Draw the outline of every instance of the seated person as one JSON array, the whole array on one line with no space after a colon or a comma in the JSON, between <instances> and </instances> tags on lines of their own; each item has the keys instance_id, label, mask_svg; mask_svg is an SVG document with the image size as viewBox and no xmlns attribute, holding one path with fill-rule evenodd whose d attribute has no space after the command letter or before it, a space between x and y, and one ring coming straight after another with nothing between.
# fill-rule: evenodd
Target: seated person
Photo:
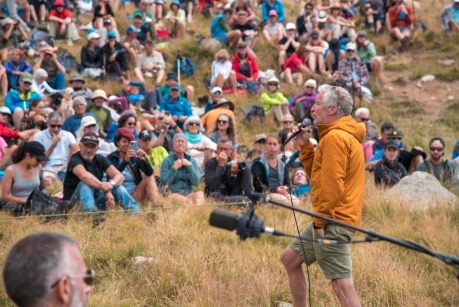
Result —
<instances>
[{"instance_id":1,"label":"seated person","mask_svg":"<svg viewBox=\"0 0 459 307\"><path fill-rule=\"evenodd\" d=\"M4 1L0 3L0 9L2 9L6 7L8 10L8 14L9 14L8 18L12 19L12 20L20 25L26 32L30 32L31 30L24 20L18 15L17 6L17 1L9 0L8 1Z\"/></svg>"},{"instance_id":2,"label":"seated person","mask_svg":"<svg viewBox=\"0 0 459 307\"><path fill-rule=\"evenodd\" d=\"M445 144L444 140L440 137L433 137L429 143L430 157L426 159L417 167L417 171L427 172L428 173L435 176L442 184L451 187L458 187L458 169L454 161L449 161L443 157L445 152Z\"/></svg>"},{"instance_id":3,"label":"seated person","mask_svg":"<svg viewBox=\"0 0 459 307\"><path fill-rule=\"evenodd\" d=\"M284 71L280 75L281 78L285 80L288 84L293 84L294 80L298 86L301 86L303 82L303 74L312 75L311 71L309 69L306 65L306 62L309 57L310 52L305 46L301 45L296 52L291 55L284 64Z\"/></svg>"},{"instance_id":4,"label":"seated person","mask_svg":"<svg viewBox=\"0 0 459 307\"><path fill-rule=\"evenodd\" d=\"M182 131L175 122L170 115L165 115L164 111L157 115L156 120L157 118L154 128L153 132L157 138L153 145L164 147L167 152L171 152L172 148L172 139L176 133L182 133Z\"/></svg>"},{"instance_id":5,"label":"seated person","mask_svg":"<svg viewBox=\"0 0 459 307\"><path fill-rule=\"evenodd\" d=\"M309 2L305 4L304 9L304 14L300 14L300 15L296 20L298 31L299 36L305 39L307 39L309 35L308 35L312 30L318 26L316 22L317 20L318 22L320 17L324 18L322 17L324 16L316 16L314 12L314 8L313 3ZM326 17L328 17L328 15L324 11Z\"/></svg>"},{"instance_id":6,"label":"seated person","mask_svg":"<svg viewBox=\"0 0 459 307\"><path fill-rule=\"evenodd\" d=\"M211 37L221 42L222 46L227 46L230 48L235 48L237 45L241 37L241 31L237 30L232 30L229 21L232 15L232 9L225 9L223 13L218 15L212 20L211 27L210 32L211 30Z\"/></svg>"},{"instance_id":7,"label":"seated person","mask_svg":"<svg viewBox=\"0 0 459 307\"><path fill-rule=\"evenodd\" d=\"M247 19L246 17L247 22L253 25L256 25L255 19L257 18L252 8L252 4L250 2L249 4L247 0L236 0L236 5L233 11L233 18L232 22L233 26L237 21L238 15L238 13L242 11L246 13Z\"/></svg>"},{"instance_id":8,"label":"seated person","mask_svg":"<svg viewBox=\"0 0 459 307\"><path fill-rule=\"evenodd\" d=\"M37 141L44 145L46 152L46 156L50 159L43 165L43 175L45 179L46 186L52 185L58 178L62 180L66 169L69 158L78 150L78 146L74 136L69 132L61 130L63 123L63 116L58 112L52 112L48 117L48 122L49 126L48 129L39 132L34 135L34 141Z\"/></svg>"},{"instance_id":9,"label":"seated person","mask_svg":"<svg viewBox=\"0 0 459 307\"><path fill-rule=\"evenodd\" d=\"M225 137L229 139L232 143L233 149L231 155L233 159L237 160L238 152L238 148L239 146L236 139L237 134L234 116L228 113L221 113L217 118L212 130L213 132L209 134L209 139L215 143L217 143L219 139Z\"/></svg>"},{"instance_id":10,"label":"seated person","mask_svg":"<svg viewBox=\"0 0 459 307\"><path fill-rule=\"evenodd\" d=\"M269 13L269 20L265 25L263 29L262 34L265 40L270 43L277 46L279 41L286 35L286 32L284 26L279 22L278 21L278 16L275 10L271 10Z\"/></svg>"},{"instance_id":11,"label":"seated person","mask_svg":"<svg viewBox=\"0 0 459 307\"><path fill-rule=\"evenodd\" d=\"M411 46L410 38L413 25L413 12L411 7L407 6L403 0L396 0L396 5L390 7L386 15L385 21L387 28L391 35L401 42L403 48L406 50Z\"/></svg>"},{"instance_id":12,"label":"seated person","mask_svg":"<svg viewBox=\"0 0 459 307\"><path fill-rule=\"evenodd\" d=\"M116 134L120 127L121 128L125 128L130 129L133 133L136 139L137 139L138 136L137 131L140 131L140 122L138 122L137 117L133 112L129 111L125 111L119 118L117 122L113 122L109 127L105 139L110 142L114 142Z\"/></svg>"},{"instance_id":13,"label":"seated person","mask_svg":"<svg viewBox=\"0 0 459 307\"><path fill-rule=\"evenodd\" d=\"M151 78L155 75L155 87L159 87L161 83L165 73L165 63L162 54L154 50L154 44L150 39L145 42L145 49L139 57L138 59L137 66L134 70L135 74L139 81L145 83L144 75L147 77Z\"/></svg>"},{"instance_id":14,"label":"seated person","mask_svg":"<svg viewBox=\"0 0 459 307\"><path fill-rule=\"evenodd\" d=\"M268 81L266 86L266 90L261 96L261 102L264 112L266 116L272 116L276 122L281 122L285 115L290 115L287 98L281 93L279 91L280 86L279 81L276 77L271 77Z\"/></svg>"},{"instance_id":15,"label":"seated person","mask_svg":"<svg viewBox=\"0 0 459 307\"><path fill-rule=\"evenodd\" d=\"M292 115L288 114L283 117L281 122L282 126L282 127L278 133L280 140L281 147L281 151L284 151L284 145L283 145L288 137L288 136L292 131L293 127L297 127L294 123L294 119L293 119ZM291 141L290 143L296 143Z\"/></svg>"},{"instance_id":16,"label":"seated person","mask_svg":"<svg viewBox=\"0 0 459 307\"><path fill-rule=\"evenodd\" d=\"M177 79L178 81L176 74L172 73L168 73L166 79L166 85L160 87L161 94L163 97L169 94L170 90L170 86L173 84L177 84ZM185 90L179 84L180 90L180 95L186 98L190 104L190 106L193 101L194 97L194 87L190 85L185 86Z\"/></svg>"},{"instance_id":17,"label":"seated person","mask_svg":"<svg viewBox=\"0 0 459 307\"><path fill-rule=\"evenodd\" d=\"M73 19L73 15L71 11L65 8L65 4L63 0L56 0L54 4L54 10L50 12L48 18L50 22L49 27L49 35L54 38L66 38L69 46L73 46L73 41L77 40L80 38L75 24Z\"/></svg>"},{"instance_id":18,"label":"seated person","mask_svg":"<svg viewBox=\"0 0 459 307\"><path fill-rule=\"evenodd\" d=\"M166 27L170 37L174 38L175 37L182 38L185 36L186 26L186 14L184 10L180 8L180 0L172 0L170 5L170 9L168 13L167 13L165 17L166 21Z\"/></svg>"},{"instance_id":19,"label":"seated person","mask_svg":"<svg viewBox=\"0 0 459 307\"><path fill-rule=\"evenodd\" d=\"M113 23L116 29L116 25L114 17L114 13L109 3L109 0L100 0L96 2L99 4L94 8L94 12L93 25L94 29L102 29L103 27L104 20L110 19L112 25Z\"/></svg>"},{"instance_id":20,"label":"seated person","mask_svg":"<svg viewBox=\"0 0 459 307\"><path fill-rule=\"evenodd\" d=\"M187 20L190 24L192 21L192 16L194 8L194 7L198 6L197 5L196 1L192 0L179 0L180 4L180 9L186 11L187 15Z\"/></svg>"},{"instance_id":21,"label":"seated person","mask_svg":"<svg viewBox=\"0 0 459 307\"><path fill-rule=\"evenodd\" d=\"M197 187L200 183L200 177L201 173L200 168L195 160L191 156L186 153L187 145L187 137L182 133L176 133L172 140L172 146L173 150L168 157L164 159L161 165L161 174L160 176L161 184L168 187L172 194L169 195L169 199L174 200L181 204L191 205L194 203L201 206L205 201L203 192L199 191L195 192L193 190L193 186Z\"/></svg>"},{"instance_id":22,"label":"seated person","mask_svg":"<svg viewBox=\"0 0 459 307\"><path fill-rule=\"evenodd\" d=\"M83 76L87 77L88 76L93 79L100 78L103 71L103 55L99 46L99 40L101 36L95 32L91 32L87 37L88 43L82 47L81 52L81 65L83 69Z\"/></svg>"},{"instance_id":23,"label":"seated person","mask_svg":"<svg viewBox=\"0 0 459 307\"><path fill-rule=\"evenodd\" d=\"M330 12L325 23L325 28L330 29L332 33L332 38L340 39L345 33L351 41L355 41L355 29L354 31L355 23L350 19L346 19L343 12L342 8L339 3L330 5ZM343 6L349 1L343 0Z\"/></svg>"},{"instance_id":24,"label":"seated person","mask_svg":"<svg viewBox=\"0 0 459 307\"><path fill-rule=\"evenodd\" d=\"M116 23L109 18L103 20L103 26L101 29L93 30L94 29L88 30L88 35L91 33L95 32L101 36L99 40L99 47L103 48L108 39L108 33L112 32L112 35L114 35L116 42L121 42L121 37L117 28L116 27Z\"/></svg>"},{"instance_id":25,"label":"seated person","mask_svg":"<svg viewBox=\"0 0 459 307\"><path fill-rule=\"evenodd\" d=\"M267 150L260 157L255 159L252 163L251 169L252 171L254 190L259 193L268 192L271 198L277 200L290 204L292 200L294 206L298 205L299 201L297 197L293 195L291 198L288 190L289 182L289 177L288 170L285 166L284 158L283 158L277 154L280 149L280 141L277 134L270 134L267 138Z\"/></svg>"},{"instance_id":26,"label":"seated person","mask_svg":"<svg viewBox=\"0 0 459 307\"><path fill-rule=\"evenodd\" d=\"M365 4L365 15L366 21L370 28L370 32L372 32L376 34L380 32L382 28L382 24L384 21L384 17L383 12L384 4L382 0L367 0Z\"/></svg>"},{"instance_id":27,"label":"seated person","mask_svg":"<svg viewBox=\"0 0 459 307\"><path fill-rule=\"evenodd\" d=\"M124 210L129 210L129 214L142 214L138 204L126 190L122 184L124 180L123 175L110 163L108 159L96 153L98 149L99 141L98 136L93 133L86 133L81 139L79 145L79 151L72 155L68 164L66 175L64 182L64 195L63 199L69 201L74 205L81 203L83 212L97 212L100 210L113 210L116 202L120 203ZM107 175L107 182L101 182L105 174Z\"/></svg>"},{"instance_id":28,"label":"seated person","mask_svg":"<svg viewBox=\"0 0 459 307\"><path fill-rule=\"evenodd\" d=\"M382 61L382 57L376 55L376 49L373 43L368 40L365 31L359 31L356 42L357 52L358 57L363 61L364 61L367 67L368 72L373 72L374 74L376 85L379 85L379 76L383 66Z\"/></svg>"},{"instance_id":29,"label":"seated person","mask_svg":"<svg viewBox=\"0 0 459 307\"><path fill-rule=\"evenodd\" d=\"M45 104L43 100L35 99L30 102L29 108L29 113L22 119L21 124L19 128L20 131L26 131L32 129L38 129L42 131L48 128L47 117L46 112L51 113L53 110L49 108L47 109L45 108Z\"/></svg>"},{"instance_id":30,"label":"seated person","mask_svg":"<svg viewBox=\"0 0 459 307\"><path fill-rule=\"evenodd\" d=\"M233 30L239 30L241 33L241 37L242 41L246 42L247 46L253 55L254 55L253 49L256 43L258 36L258 31L256 31L254 25L248 21L248 15L246 11L241 10L237 14L237 20L236 22L233 26Z\"/></svg>"},{"instance_id":31,"label":"seated person","mask_svg":"<svg viewBox=\"0 0 459 307\"><path fill-rule=\"evenodd\" d=\"M85 81L83 78L80 74L74 74L70 80L69 82L73 88L74 92L72 98L75 99L75 97L81 96L85 98L87 103L87 105L92 103L93 91L89 88L83 88L84 83L85 85Z\"/></svg>"},{"instance_id":32,"label":"seated person","mask_svg":"<svg viewBox=\"0 0 459 307\"><path fill-rule=\"evenodd\" d=\"M343 50L339 40L334 38L329 41L329 49L326 50L325 55L325 60L326 68L329 74L329 76L335 76L337 77L339 72L338 69L339 64L346 56L346 51L345 49Z\"/></svg>"},{"instance_id":33,"label":"seated person","mask_svg":"<svg viewBox=\"0 0 459 307\"><path fill-rule=\"evenodd\" d=\"M154 15L158 13L157 15L160 16L158 21L162 19L162 11L164 3L160 4L159 2L162 0L157 0L158 3L153 3L149 0L141 0L138 8L133 12L133 16L140 13L142 17L143 24L149 29L150 33L150 40L157 40L157 33L156 31ZM152 8L150 13L149 8ZM156 13L156 9L158 9Z\"/></svg>"},{"instance_id":34,"label":"seated person","mask_svg":"<svg viewBox=\"0 0 459 307\"><path fill-rule=\"evenodd\" d=\"M46 24L45 18L46 20L47 6L47 0L29 0L29 5L32 6L31 11L35 16L37 20L40 25ZM92 11L92 3L90 3L91 7L90 8ZM87 1L83 1L81 2L85 2Z\"/></svg>"},{"instance_id":35,"label":"seated person","mask_svg":"<svg viewBox=\"0 0 459 307\"><path fill-rule=\"evenodd\" d=\"M165 111L170 112L170 115L175 122L181 130L183 128L183 124L187 119L188 117L192 116L191 108L188 102L184 97L180 96L180 87L176 82L170 86L169 96L164 96L160 106L160 112Z\"/></svg>"},{"instance_id":36,"label":"seated person","mask_svg":"<svg viewBox=\"0 0 459 307\"><path fill-rule=\"evenodd\" d=\"M5 209L14 213L20 213L18 212L14 212L15 209L19 209L21 205L25 205L30 195L36 189L42 188L40 178L41 164L48 160L43 145L38 142L33 141L21 143L13 153L11 157L13 164L7 167L3 176L2 183L2 201L5 202Z\"/></svg>"},{"instance_id":37,"label":"seated person","mask_svg":"<svg viewBox=\"0 0 459 307\"><path fill-rule=\"evenodd\" d=\"M95 117L98 125L101 130L99 135L103 138L105 138L108 127L113 123L111 116L110 111L103 107L104 101L105 103L108 99L104 90L97 90L93 92L92 100L92 104L87 108L87 112L92 113Z\"/></svg>"},{"instance_id":38,"label":"seated person","mask_svg":"<svg viewBox=\"0 0 459 307\"><path fill-rule=\"evenodd\" d=\"M259 134L255 136L254 145L254 149L248 152L246 157L248 162L250 162L255 159L259 157L264 153L266 152L266 135L262 134Z\"/></svg>"},{"instance_id":39,"label":"seated person","mask_svg":"<svg viewBox=\"0 0 459 307\"><path fill-rule=\"evenodd\" d=\"M309 40L306 46L309 50L308 66L311 72L315 75L317 67L319 73L326 76L324 57L325 52L329 46L327 42L321 39L319 32L312 32Z\"/></svg>"},{"instance_id":40,"label":"seated person","mask_svg":"<svg viewBox=\"0 0 459 307\"><path fill-rule=\"evenodd\" d=\"M0 53L2 61L7 61L10 51L14 49L18 48L20 43L25 41L28 39L28 35L26 31L22 28L18 22L11 19L11 18L7 17L1 21L0 34ZM15 86L14 85L9 86Z\"/></svg>"},{"instance_id":41,"label":"seated person","mask_svg":"<svg viewBox=\"0 0 459 307\"><path fill-rule=\"evenodd\" d=\"M32 129L23 131L19 131L18 129L14 130L8 127L9 123L11 119L11 112L9 108L5 106L1 106L0 109L0 135L5 139L20 139L24 141L29 141L27 140L32 139L32 136L36 133L40 131L41 130L36 129Z\"/></svg>"},{"instance_id":42,"label":"seated person","mask_svg":"<svg viewBox=\"0 0 459 307\"><path fill-rule=\"evenodd\" d=\"M440 14L441 21L443 28L447 31L449 30L455 32L459 32L459 13L457 13L459 9L459 0L454 0L453 3L444 7Z\"/></svg>"},{"instance_id":43,"label":"seated person","mask_svg":"<svg viewBox=\"0 0 459 307\"><path fill-rule=\"evenodd\" d=\"M366 85L369 79L369 74L365 63L361 59L357 57L356 52L356 47L355 43L351 42L346 45L346 58L342 60L339 64L339 80L342 85L348 88L352 88L358 91L360 90L362 86Z\"/></svg>"},{"instance_id":44,"label":"seated person","mask_svg":"<svg viewBox=\"0 0 459 307\"><path fill-rule=\"evenodd\" d=\"M242 201L242 197L245 195L249 195L252 190L250 181L252 176L250 167L244 165L240 168L238 164L238 160L232 158L233 144L231 140L227 137L221 137L217 142L216 156L208 160L205 165L205 175L206 193L211 197L223 201Z\"/></svg>"},{"instance_id":45,"label":"seated person","mask_svg":"<svg viewBox=\"0 0 459 307\"><path fill-rule=\"evenodd\" d=\"M218 101L223 98L223 92L221 88L219 87L213 87L211 90L211 95L206 104L205 109L204 115L214 108L213 107L217 101Z\"/></svg>"},{"instance_id":46,"label":"seated person","mask_svg":"<svg viewBox=\"0 0 459 307\"><path fill-rule=\"evenodd\" d=\"M19 49L14 49L11 55L11 59L5 62L4 67L5 67L8 81L8 87L10 88L19 86L19 79L22 73L26 72L27 73L32 73L33 68L27 61L23 59L25 54Z\"/></svg>"},{"instance_id":47,"label":"seated person","mask_svg":"<svg viewBox=\"0 0 459 307\"><path fill-rule=\"evenodd\" d=\"M151 166L152 167L157 166L161 166L162 162L169 154L163 146L159 146L153 147L155 142L153 140L153 134L151 131L143 129L139 134L138 143L140 147L145 153L145 157Z\"/></svg>"},{"instance_id":48,"label":"seated person","mask_svg":"<svg viewBox=\"0 0 459 307\"><path fill-rule=\"evenodd\" d=\"M369 119L370 113L369 109L363 107L356 110L354 119L358 123L364 123L366 127L366 133L365 138L362 143L363 148L366 162L370 160L373 156L373 145L378 138L379 137L377 129L375 124Z\"/></svg>"},{"instance_id":49,"label":"seated person","mask_svg":"<svg viewBox=\"0 0 459 307\"><path fill-rule=\"evenodd\" d=\"M138 40L137 37L137 33L141 30L137 29L134 25L129 25L126 30L126 35L124 39L122 39L122 42L128 51L128 55L131 62L135 64L137 64L138 56L143 52L144 48Z\"/></svg>"},{"instance_id":50,"label":"seated person","mask_svg":"<svg viewBox=\"0 0 459 307\"><path fill-rule=\"evenodd\" d=\"M73 99L73 108L75 113L74 114L69 116L64 122L62 128L62 130L67 131L71 133L76 137L76 133L80 128L81 122L84 116L93 116L93 114L89 112L86 111L87 107L86 99L82 96L78 96L74 98Z\"/></svg>"},{"instance_id":51,"label":"seated person","mask_svg":"<svg viewBox=\"0 0 459 307\"><path fill-rule=\"evenodd\" d=\"M315 102L316 98L318 97L318 93L316 91L317 84L316 80L312 79L308 79L304 85L305 90L295 96L289 104L289 110L292 115L296 118L299 123L305 118L306 113Z\"/></svg>"},{"instance_id":52,"label":"seated person","mask_svg":"<svg viewBox=\"0 0 459 307\"><path fill-rule=\"evenodd\" d=\"M307 196L310 190L310 186L309 179L306 174L303 168L299 168L294 171L294 172L292 176L292 194L299 198Z\"/></svg>"},{"instance_id":53,"label":"seated person","mask_svg":"<svg viewBox=\"0 0 459 307\"><path fill-rule=\"evenodd\" d=\"M132 24L137 30L137 40L143 45L144 45L146 40L151 40L151 37L150 30L146 23L144 23L143 16L143 14L137 11L133 15Z\"/></svg>"},{"instance_id":54,"label":"seated person","mask_svg":"<svg viewBox=\"0 0 459 307\"><path fill-rule=\"evenodd\" d=\"M215 56L215 60L213 61L211 71L212 71L211 82L211 86L216 86L223 89L227 89L231 88L233 91L233 93L237 95L237 86L236 73L232 69L232 64L229 60L229 54L226 49L222 49L217 52Z\"/></svg>"},{"instance_id":55,"label":"seated person","mask_svg":"<svg viewBox=\"0 0 459 307\"><path fill-rule=\"evenodd\" d=\"M426 157L426 155L422 148L414 146L410 152L404 149L400 149L401 140L403 136L401 131L394 127L389 130L386 137L389 140L394 140L399 147L399 152L398 161L403 164L403 165L408 172L408 174L411 174L417 170L418 165L422 163ZM379 151L366 163L365 168L368 170L372 170L376 164L382 157L385 153L383 151Z\"/></svg>"},{"instance_id":56,"label":"seated person","mask_svg":"<svg viewBox=\"0 0 459 307\"><path fill-rule=\"evenodd\" d=\"M43 100L51 102L53 102L53 97L57 97L54 95L62 92L54 89L49 86L49 85L46 81L47 77L48 79L48 74L44 69L40 68L33 73L33 81L31 87L32 90L36 92L41 96Z\"/></svg>"},{"instance_id":57,"label":"seated person","mask_svg":"<svg viewBox=\"0 0 459 307\"><path fill-rule=\"evenodd\" d=\"M124 45L116 41L116 35L113 31L109 31L107 35L109 41L103 46L101 51L104 57L104 62L106 66L106 72L109 77L120 77L121 79L130 80L129 65L127 57L127 50Z\"/></svg>"},{"instance_id":58,"label":"seated person","mask_svg":"<svg viewBox=\"0 0 459 307\"><path fill-rule=\"evenodd\" d=\"M190 154L190 155L196 162L200 169L204 169L205 163L213 154L216 149L216 144L201 132L202 126L202 122L198 116L191 116L185 121L184 126L184 133L187 138L187 150Z\"/></svg>"},{"instance_id":59,"label":"seated person","mask_svg":"<svg viewBox=\"0 0 459 307\"><path fill-rule=\"evenodd\" d=\"M283 70L284 64L287 59L293 54L297 51L300 46L300 40L296 35L295 28L296 30L295 24L291 23L287 23L286 28L286 36L279 40L278 42L280 49L279 55L278 59L279 67L281 67L281 71Z\"/></svg>"},{"instance_id":60,"label":"seated person","mask_svg":"<svg viewBox=\"0 0 459 307\"><path fill-rule=\"evenodd\" d=\"M408 175L407 171L403 165L398 160L399 151L397 141L391 140L384 144L384 156L379 160L375 166L374 173L375 183L377 186L381 186L390 187L397 184L402 178Z\"/></svg>"},{"instance_id":61,"label":"seated person","mask_svg":"<svg viewBox=\"0 0 459 307\"><path fill-rule=\"evenodd\" d=\"M277 16L279 16L278 21L278 22L282 23L283 22L285 18L284 11L284 7L283 3L279 0L268 0L263 2L262 7L262 17L263 21L267 22L269 20L271 11L273 10L275 11Z\"/></svg>"},{"instance_id":62,"label":"seated person","mask_svg":"<svg viewBox=\"0 0 459 307\"><path fill-rule=\"evenodd\" d=\"M158 191L152 167L146 158L145 152L141 149L137 147L137 151L131 148L131 142L136 140L132 131L127 128L119 128L116 134L114 142L118 150L111 153L107 158L116 169L123 174L124 180L122 184L128 193L138 202L145 202L149 198L153 206L154 207L158 206Z\"/></svg>"},{"instance_id":63,"label":"seated person","mask_svg":"<svg viewBox=\"0 0 459 307\"><path fill-rule=\"evenodd\" d=\"M52 47L48 46L49 47L44 48L40 53L39 59L33 67L34 72L40 68L44 69L48 73L48 77L46 80L50 87L56 90L63 90L65 87L65 76L66 70L64 66L59 62L57 55L54 51Z\"/></svg>"},{"instance_id":64,"label":"seated person","mask_svg":"<svg viewBox=\"0 0 459 307\"><path fill-rule=\"evenodd\" d=\"M381 126L380 130L381 136L373 143L372 148L372 152L374 156L377 152L378 152L383 150L384 146L384 145L388 140L387 135L388 137L388 133L391 129L394 130L394 127L395 128L393 124L389 122L384 122ZM399 149L405 149L405 145L403 141L400 139L404 136L402 135L398 137L400 138Z\"/></svg>"},{"instance_id":65,"label":"seated person","mask_svg":"<svg viewBox=\"0 0 459 307\"><path fill-rule=\"evenodd\" d=\"M224 113L228 114L234 118L234 104L230 101L223 98L214 103L211 110L205 114L201 119L204 128L207 136L209 136L212 132L217 123L217 119L219 115Z\"/></svg>"},{"instance_id":66,"label":"seated person","mask_svg":"<svg viewBox=\"0 0 459 307\"><path fill-rule=\"evenodd\" d=\"M78 143L84 134L89 133L93 133L97 135L99 134L99 127L97 124L96 120L93 115L89 113L91 115L84 116L78 129L75 134L76 139ZM108 143L103 139L99 137L99 148L96 153L105 157L117 150L116 145L112 142Z\"/></svg>"},{"instance_id":67,"label":"seated person","mask_svg":"<svg viewBox=\"0 0 459 307\"><path fill-rule=\"evenodd\" d=\"M247 44L244 42L240 42L238 45L238 52L235 53L232 59L232 70L235 72L238 83L241 87L253 92L258 91L258 86L257 82L259 70L255 58L247 52Z\"/></svg>"},{"instance_id":68,"label":"seated person","mask_svg":"<svg viewBox=\"0 0 459 307\"><path fill-rule=\"evenodd\" d=\"M8 93L5 99L5 105L10 111L13 117L14 126L19 129L21 121L27 111L28 113L29 106L32 100L37 99L41 99L41 96L36 92L31 89L31 85L33 81L32 75L29 73L22 73L19 79L19 87L11 89Z\"/></svg>"}]
</instances>

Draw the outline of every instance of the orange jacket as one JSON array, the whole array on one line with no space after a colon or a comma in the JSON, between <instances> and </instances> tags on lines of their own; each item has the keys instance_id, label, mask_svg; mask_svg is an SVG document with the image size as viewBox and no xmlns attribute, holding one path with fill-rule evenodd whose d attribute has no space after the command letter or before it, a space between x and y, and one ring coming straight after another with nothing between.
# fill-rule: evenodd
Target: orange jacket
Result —
<instances>
[{"instance_id":1,"label":"orange jacket","mask_svg":"<svg viewBox=\"0 0 459 307\"><path fill-rule=\"evenodd\" d=\"M307 174L311 179L311 199L315 213L357 226L360 222L364 192L365 176L365 161L361 143L364 139L366 133L365 124L355 122L351 116L344 116L327 125L318 125L318 131L320 139L316 152L313 151L313 147L311 143L300 148L300 160ZM321 219L313 218L315 225L320 228L324 228L327 222Z\"/></svg>"}]
</instances>

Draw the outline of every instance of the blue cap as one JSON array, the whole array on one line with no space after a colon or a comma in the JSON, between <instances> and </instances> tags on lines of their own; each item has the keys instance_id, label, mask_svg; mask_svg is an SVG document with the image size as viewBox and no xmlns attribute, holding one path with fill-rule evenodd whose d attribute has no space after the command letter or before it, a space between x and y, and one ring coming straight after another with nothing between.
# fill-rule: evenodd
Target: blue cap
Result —
<instances>
[{"instance_id":1,"label":"blue cap","mask_svg":"<svg viewBox=\"0 0 459 307\"><path fill-rule=\"evenodd\" d=\"M175 83L170 86L170 90L179 90L180 92L180 87L178 83Z\"/></svg>"},{"instance_id":2,"label":"blue cap","mask_svg":"<svg viewBox=\"0 0 459 307\"><path fill-rule=\"evenodd\" d=\"M171 73L167 74L167 76L166 81L170 79L173 79L177 81L177 77L176 74L172 73Z\"/></svg>"},{"instance_id":3,"label":"blue cap","mask_svg":"<svg viewBox=\"0 0 459 307\"><path fill-rule=\"evenodd\" d=\"M127 28L126 32L128 33L132 33L132 32L136 33L140 33L138 32L142 31L133 25L129 25Z\"/></svg>"},{"instance_id":4,"label":"blue cap","mask_svg":"<svg viewBox=\"0 0 459 307\"><path fill-rule=\"evenodd\" d=\"M111 37L116 38L116 35L114 31L109 31L107 35L108 39L109 38Z\"/></svg>"},{"instance_id":5,"label":"blue cap","mask_svg":"<svg viewBox=\"0 0 459 307\"><path fill-rule=\"evenodd\" d=\"M180 7L180 3L179 0L172 0L170 6L172 6L174 4Z\"/></svg>"}]
</instances>

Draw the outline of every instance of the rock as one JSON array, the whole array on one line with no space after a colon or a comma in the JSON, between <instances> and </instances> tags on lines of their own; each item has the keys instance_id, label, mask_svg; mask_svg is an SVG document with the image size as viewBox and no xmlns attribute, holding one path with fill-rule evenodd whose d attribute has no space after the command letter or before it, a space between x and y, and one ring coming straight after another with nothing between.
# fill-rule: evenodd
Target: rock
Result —
<instances>
[{"instance_id":1,"label":"rock","mask_svg":"<svg viewBox=\"0 0 459 307\"><path fill-rule=\"evenodd\" d=\"M455 97L451 95L446 98L449 100L454 100L455 98Z\"/></svg>"},{"instance_id":2,"label":"rock","mask_svg":"<svg viewBox=\"0 0 459 307\"><path fill-rule=\"evenodd\" d=\"M435 100L437 98L433 96L429 99Z\"/></svg>"},{"instance_id":3,"label":"rock","mask_svg":"<svg viewBox=\"0 0 459 307\"><path fill-rule=\"evenodd\" d=\"M438 60L438 62L445 65L446 66L450 66L454 64L455 62L454 60L450 59L447 59L443 60Z\"/></svg>"},{"instance_id":4,"label":"rock","mask_svg":"<svg viewBox=\"0 0 459 307\"><path fill-rule=\"evenodd\" d=\"M434 80L435 80L435 76L431 75L425 75L427 76L423 76L421 79L422 82L430 82Z\"/></svg>"},{"instance_id":5,"label":"rock","mask_svg":"<svg viewBox=\"0 0 459 307\"><path fill-rule=\"evenodd\" d=\"M134 267L139 269L152 264L155 262L154 258L148 258L141 256L134 256L136 257L132 257L131 260L133 267Z\"/></svg>"},{"instance_id":6,"label":"rock","mask_svg":"<svg viewBox=\"0 0 459 307\"><path fill-rule=\"evenodd\" d=\"M412 175L404 177L399 183L385 192L384 197L389 201L395 203L402 203L409 206L411 210L420 210L425 211L431 207L435 207L439 203L448 204L455 207L459 202L459 198L442 186L435 176L425 172L416 171Z\"/></svg>"},{"instance_id":7,"label":"rock","mask_svg":"<svg viewBox=\"0 0 459 307\"><path fill-rule=\"evenodd\" d=\"M420 81L418 81L416 85L418 88L422 89L423 87L422 86L422 82Z\"/></svg>"}]
</instances>

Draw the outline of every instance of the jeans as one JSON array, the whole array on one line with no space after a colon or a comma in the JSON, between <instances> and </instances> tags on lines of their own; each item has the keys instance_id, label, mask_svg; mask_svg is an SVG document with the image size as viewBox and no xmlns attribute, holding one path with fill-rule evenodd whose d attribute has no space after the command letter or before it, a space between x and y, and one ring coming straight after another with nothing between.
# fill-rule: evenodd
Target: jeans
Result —
<instances>
[{"instance_id":1,"label":"jeans","mask_svg":"<svg viewBox=\"0 0 459 307\"><path fill-rule=\"evenodd\" d=\"M48 85L52 88L56 90L63 90L65 87L65 76L62 72L58 72L53 82L48 82Z\"/></svg>"},{"instance_id":2,"label":"jeans","mask_svg":"<svg viewBox=\"0 0 459 307\"><path fill-rule=\"evenodd\" d=\"M94 197L94 188L91 187L83 182L80 182L77 187L72 196L70 200L71 204L74 205L79 201L81 202L83 211L86 212L97 211L106 209L106 201L104 193L100 193L96 200ZM139 208L137 203L126 190L123 186L118 186L112 189L112 194L114 195L115 201L120 203L124 210L132 210L129 214L142 214L142 212Z\"/></svg>"}]
</instances>

